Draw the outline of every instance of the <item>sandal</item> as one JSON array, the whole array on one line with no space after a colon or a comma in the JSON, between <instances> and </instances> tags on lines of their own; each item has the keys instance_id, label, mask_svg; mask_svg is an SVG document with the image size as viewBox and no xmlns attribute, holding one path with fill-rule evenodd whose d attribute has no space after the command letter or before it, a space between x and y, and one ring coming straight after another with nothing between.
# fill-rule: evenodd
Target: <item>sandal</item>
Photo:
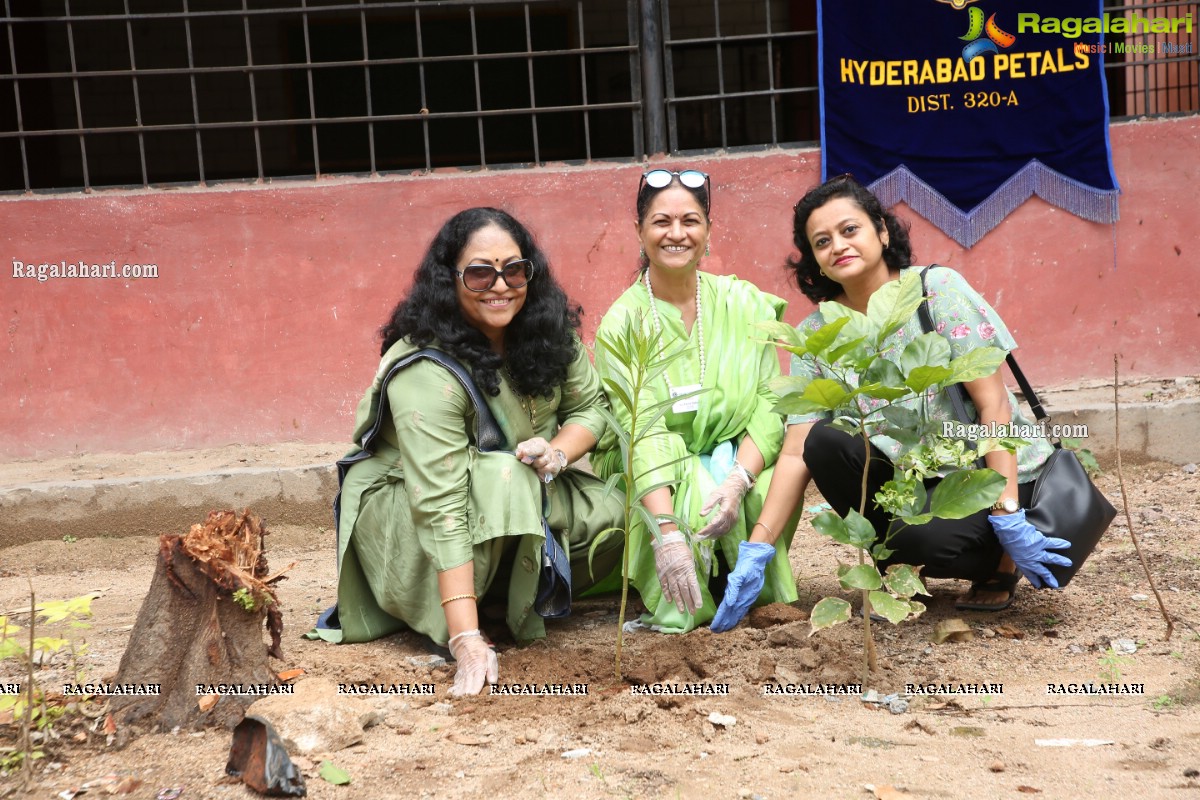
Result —
<instances>
[{"instance_id":1,"label":"sandal","mask_svg":"<svg viewBox=\"0 0 1200 800\"><path fill-rule=\"evenodd\" d=\"M986 581L972 583L969 593L955 602L956 610L994 612L1004 610L1011 606L1015 599L1017 585L1021 577L1019 572L1013 573L998 572ZM970 599L980 592L1007 592L1006 598L994 603L986 603Z\"/></svg>"}]
</instances>

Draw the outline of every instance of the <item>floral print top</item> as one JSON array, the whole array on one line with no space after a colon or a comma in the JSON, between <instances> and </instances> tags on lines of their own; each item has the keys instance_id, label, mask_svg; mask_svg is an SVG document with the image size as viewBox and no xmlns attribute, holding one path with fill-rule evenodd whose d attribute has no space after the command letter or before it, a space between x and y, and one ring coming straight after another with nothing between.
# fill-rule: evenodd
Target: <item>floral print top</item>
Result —
<instances>
[{"instance_id":1,"label":"floral print top","mask_svg":"<svg viewBox=\"0 0 1200 800\"><path fill-rule=\"evenodd\" d=\"M1017 345L999 315L957 272L945 266L926 272L926 289L935 330L949 342L952 358L957 358L981 346L995 346L1007 352L1015 350ZM1018 483L1035 480L1054 448L1046 438L1024 436L1031 444L1017 449ZM946 393L931 391L903 403L935 421L957 421L950 401ZM898 363L905 347L923 333L919 317L915 312L910 321L894 334L880 355ZM792 355L791 374L795 376L827 377L811 359L803 359ZM902 451L900 443L883 433L871 437L872 443L892 459ZM826 324L819 308L802 321L797 329L808 334ZM1034 424L1022 411L1010 389L1008 395L1012 411L1012 423L1016 426L1030 426ZM815 412L789 415L788 425L816 422L827 415ZM887 404L883 399L856 397L864 413ZM975 407L968 397L965 405L973 420L978 418ZM902 270L902 275L924 267L910 266ZM850 384L857 386L858 375L850 375ZM876 413L867 419L878 421L883 417Z\"/></svg>"}]
</instances>

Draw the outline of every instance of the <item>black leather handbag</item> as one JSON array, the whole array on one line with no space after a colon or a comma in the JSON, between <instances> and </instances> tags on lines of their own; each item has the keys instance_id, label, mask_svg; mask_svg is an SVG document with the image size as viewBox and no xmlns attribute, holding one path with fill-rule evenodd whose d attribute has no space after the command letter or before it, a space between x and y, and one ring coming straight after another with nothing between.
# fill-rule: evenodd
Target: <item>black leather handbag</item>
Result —
<instances>
[{"instance_id":1,"label":"black leather handbag","mask_svg":"<svg viewBox=\"0 0 1200 800\"><path fill-rule=\"evenodd\" d=\"M1116 510L1090 479L1075 452L1062 447L1061 441L1056 440L1052 442L1054 449L1035 482L1030 506L1026 511L1026 520L1045 536L1063 538L1072 544L1068 550L1055 550L1071 560L1071 566L1046 565L1061 587L1065 587L1082 566L1116 515ZM1012 354L1007 353L1006 362L1039 423L1050 418ZM945 388L958 420L968 425L976 422L966 413L965 390L960 383ZM935 327L926 301L921 304L918 313L924 332L933 332ZM925 293L925 272L939 265L934 264L921 272L922 290Z\"/></svg>"}]
</instances>

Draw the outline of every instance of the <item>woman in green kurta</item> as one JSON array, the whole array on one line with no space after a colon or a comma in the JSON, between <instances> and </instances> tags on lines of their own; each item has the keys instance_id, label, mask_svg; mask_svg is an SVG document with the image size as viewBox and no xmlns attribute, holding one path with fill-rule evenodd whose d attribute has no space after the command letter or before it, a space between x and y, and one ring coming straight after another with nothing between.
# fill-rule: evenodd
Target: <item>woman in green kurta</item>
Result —
<instances>
[{"instance_id":1,"label":"woman in green kurta","mask_svg":"<svg viewBox=\"0 0 1200 800\"><path fill-rule=\"evenodd\" d=\"M707 251L710 232L708 178L701 172L655 170L644 175L637 201L637 231L644 252L638 280L618 298L599 324L598 339L627 340L636 327L657 338L667 353L682 346L687 353L669 366L664 376L648 387L641 402L647 405L701 390L676 402L652 428L656 433L635 451L635 473L643 487L670 480L675 485L652 492L643 502L660 526L652 536L640 522L634 524L629 537L631 580L648 609L641 623L665 632L686 632L713 619L720 597L714 598L709 578L735 567L741 557L753 558L765 576L758 602L793 601L798 597L786 554L797 520L781 525L776 545L748 555L744 546L765 498L784 433L784 419L772 410L777 400L768 383L781 373L777 355L755 328L755 323L781 319L787 303L735 277L700 272L697 266ZM601 478L622 471L621 456L613 441L604 441L591 460ZM602 376L628 373L628 366L617 362L597 347L597 368ZM683 520L697 533L691 543L684 540L670 514ZM620 402L612 405L626 430L631 420Z\"/></svg>"},{"instance_id":2,"label":"woman in green kurta","mask_svg":"<svg viewBox=\"0 0 1200 800\"><path fill-rule=\"evenodd\" d=\"M541 485L547 490L549 529L568 539L575 592L589 588L588 547L599 532L620 523L622 503L594 477L566 466L590 451L606 427L599 409L608 405L578 334L580 308L570 304L529 232L506 212L479 207L459 213L442 227L417 271L412 288L382 330L382 358L373 383L358 406L354 439L359 446L370 430L369 455L348 468L340 495L338 615L341 631L322 631L323 637L344 642L368 641L407 627L450 649L458 663L452 694L473 694L497 679L497 658L480 632L477 603L481 597L505 602L507 624L518 641L545 637L544 621L533 611L543 539ZM422 347L435 347L469 368L511 451L479 451L475 437L475 410L465 389L446 368L425 359L393 372L398 361ZM621 537L609 536L592 556L595 574L604 575L619 561Z\"/></svg>"}]
</instances>

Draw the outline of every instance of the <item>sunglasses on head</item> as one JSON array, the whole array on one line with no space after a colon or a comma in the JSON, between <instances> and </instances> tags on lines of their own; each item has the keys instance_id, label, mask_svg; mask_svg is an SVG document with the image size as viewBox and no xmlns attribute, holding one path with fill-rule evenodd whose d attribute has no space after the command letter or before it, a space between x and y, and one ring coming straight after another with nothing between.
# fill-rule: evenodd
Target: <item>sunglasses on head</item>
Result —
<instances>
[{"instance_id":1,"label":"sunglasses on head","mask_svg":"<svg viewBox=\"0 0 1200 800\"><path fill-rule=\"evenodd\" d=\"M534 265L529 259L520 259L509 263L498 269L488 265L471 264L456 272L467 289L474 292L484 292L489 290L495 285L498 278L502 277L509 288L516 289L526 286L532 278L534 273Z\"/></svg>"},{"instance_id":2,"label":"sunglasses on head","mask_svg":"<svg viewBox=\"0 0 1200 800\"><path fill-rule=\"evenodd\" d=\"M685 170L676 172L664 169L655 169L643 174L638 192L639 197L647 186L656 189L663 189L670 185L674 180L678 179L681 185L687 188L696 189L709 186L709 174L696 170ZM706 190L704 200L706 215L710 208L709 194Z\"/></svg>"}]
</instances>

